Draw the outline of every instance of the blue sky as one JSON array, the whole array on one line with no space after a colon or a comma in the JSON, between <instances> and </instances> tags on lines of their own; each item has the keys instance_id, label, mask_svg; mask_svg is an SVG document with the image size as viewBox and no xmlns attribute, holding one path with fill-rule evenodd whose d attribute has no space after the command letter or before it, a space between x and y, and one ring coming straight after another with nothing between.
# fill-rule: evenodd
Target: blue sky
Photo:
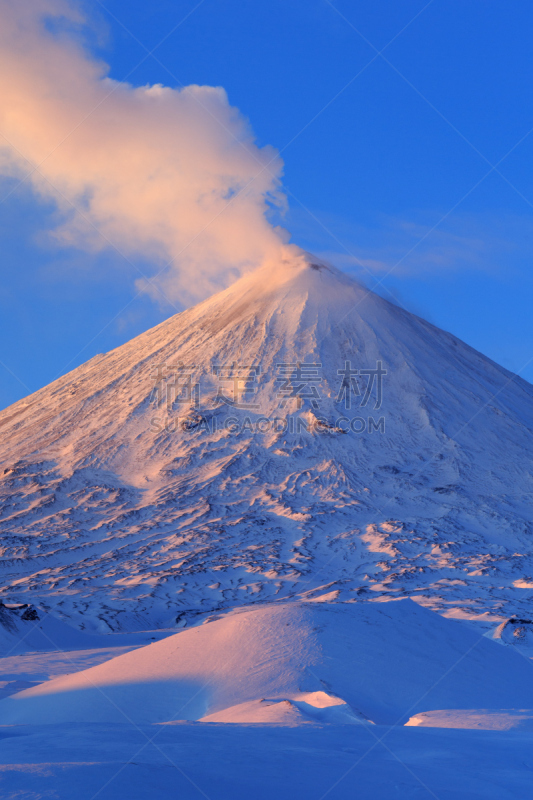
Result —
<instances>
[{"instance_id":1,"label":"blue sky","mask_svg":"<svg viewBox=\"0 0 533 800\"><path fill-rule=\"evenodd\" d=\"M378 291L456 335L501 364L533 382L532 247L533 174L530 167L533 144L533 69L531 58L532 5L524 0L511 3L488 0L416 2L321 0L303 2L234 0L175 1L108 0L85 3L93 21L88 43L95 56L110 64L110 77L140 86L157 83L172 87L200 84L224 87L230 100L249 120L260 146L270 144L281 152L289 207L282 222L297 244L324 255ZM28 183L5 177L0 183L0 233L3 261L0 291L0 407L4 407L97 354L117 346L175 312L180 303L164 304L137 292L129 263L113 248L90 252L75 246L59 246L46 234L57 225L58 211L51 199L38 198Z\"/></svg>"}]
</instances>

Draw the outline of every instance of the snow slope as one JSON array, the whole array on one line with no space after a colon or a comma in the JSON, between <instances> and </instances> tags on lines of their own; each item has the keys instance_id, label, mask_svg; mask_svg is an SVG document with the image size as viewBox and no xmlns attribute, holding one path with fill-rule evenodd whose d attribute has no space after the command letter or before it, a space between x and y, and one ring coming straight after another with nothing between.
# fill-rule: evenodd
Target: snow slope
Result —
<instances>
[{"instance_id":1,"label":"snow slope","mask_svg":"<svg viewBox=\"0 0 533 800\"><path fill-rule=\"evenodd\" d=\"M33 602L88 630L103 632L183 624L198 614L250 603L328 596L331 601L409 597L442 613L494 627L515 614L527 620L533 592L531 505L533 485L533 388L453 337L366 290L344 274L305 255L290 255L285 263L246 276L225 291L172 318L112 352L98 356L57 381L0 413L0 509L2 596L5 601ZM318 408L313 408L311 390L299 409L296 397L283 403L279 364L299 363L321 364ZM345 362L358 369L374 369L379 360L385 370L382 406L378 410L375 384L365 407L360 406L369 377L357 376L358 395L349 410L339 392ZM219 389L232 401L232 382L220 384L217 367L234 364L260 367L252 391L239 397L255 409L237 409L220 401ZM200 383L200 409L186 397L167 408L165 396L172 364L185 364L192 383ZM298 433L295 425L312 423L319 416L329 426ZM384 421L384 432L372 428L370 419ZM285 420L290 427L284 432L272 419Z\"/></svg>"},{"instance_id":2,"label":"snow slope","mask_svg":"<svg viewBox=\"0 0 533 800\"><path fill-rule=\"evenodd\" d=\"M30 606L8 607L0 605L0 659L4 660L9 656L14 657L31 652L69 652L77 648L90 649L117 647L141 646L153 640L163 638L174 631L168 630L110 634L98 634L82 631L49 614Z\"/></svg>"},{"instance_id":3,"label":"snow slope","mask_svg":"<svg viewBox=\"0 0 533 800\"><path fill-rule=\"evenodd\" d=\"M166 723L181 719L220 722L259 722L297 724L304 722L402 724L419 712L446 709L504 709L533 708L533 687L530 663L510 648L503 648L461 624L443 618L407 599L399 602L338 604L308 603L275 604L236 611L86 670L59 677L0 701L0 724L117 723Z\"/></svg>"}]
</instances>

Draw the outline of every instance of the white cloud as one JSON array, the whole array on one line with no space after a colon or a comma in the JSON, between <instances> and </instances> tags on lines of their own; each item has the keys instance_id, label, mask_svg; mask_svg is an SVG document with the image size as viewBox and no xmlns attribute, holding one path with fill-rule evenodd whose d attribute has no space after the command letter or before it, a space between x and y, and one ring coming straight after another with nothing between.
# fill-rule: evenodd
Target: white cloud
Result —
<instances>
[{"instance_id":1,"label":"white cloud","mask_svg":"<svg viewBox=\"0 0 533 800\"><path fill-rule=\"evenodd\" d=\"M530 217L505 211L495 212L457 212L445 216L442 212L414 212L404 218L381 215L363 226L337 215L315 212L325 227L312 223L301 212L292 210L290 216L290 228L308 248L341 267L355 272L364 281L374 277L380 279L389 274L397 278L425 278L432 276L470 272L481 272L487 274L519 273L523 268L529 271L533 252L533 224Z\"/></svg>"}]
</instances>

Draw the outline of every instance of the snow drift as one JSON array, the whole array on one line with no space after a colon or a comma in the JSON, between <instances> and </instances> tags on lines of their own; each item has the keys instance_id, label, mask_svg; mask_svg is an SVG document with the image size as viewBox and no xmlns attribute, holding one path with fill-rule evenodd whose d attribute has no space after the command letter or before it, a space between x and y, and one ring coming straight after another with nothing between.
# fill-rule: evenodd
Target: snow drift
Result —
<instances>
[{"instance_id":1,"label":"snow drift","mask_svg":"<svg viewBox=\"0 0 533 800\"><path fill-rule=\"evenodd\" d=\"M0 701L0 724L32 724L78 722L170 722L183 719L225 722L263 722L297 724L305 721L355 723L371 721L383 724L405 723L410 716L433 709L512 708L533 707L533 689L530 663L511 650L500 646L456 622L447 620L407 600L399 602L342 604L312 603L273 604L234 612L83 671L54 679Z\"/></svg>"}]
</instances>

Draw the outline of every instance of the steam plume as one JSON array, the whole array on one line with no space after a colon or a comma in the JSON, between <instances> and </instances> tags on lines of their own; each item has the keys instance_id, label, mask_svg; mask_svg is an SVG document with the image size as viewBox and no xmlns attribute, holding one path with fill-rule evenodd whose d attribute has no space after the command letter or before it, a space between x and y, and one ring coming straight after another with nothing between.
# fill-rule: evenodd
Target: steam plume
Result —
<instances>
[{"instance_id":1,"label":"steam plume","mask_svg":"<svg viewBox=\"0 0 533 800\"><path fill-rule=\"evenodd\" d=\"M75 36L57 32L58 22L80 27L85 23L78 6L67 0L32 0L31 4L0 0L0 174L21 177L28 174L35 193L55 200L64 220L54 233L61 242L93 250L114 246L129 258L142 254L160 268L168 261L173 262L158 278L170 299L194 300L229 282L233 277L275 256L282 246L283 232L271 226L266 217L270 205L285 203L280 187L282 162L273 147L258 148L246 119L229 103L224 88L192 85L180 90L160 85L137 87L109 79L107 66L90 55Z\"/></svg>"}]
</instances>

